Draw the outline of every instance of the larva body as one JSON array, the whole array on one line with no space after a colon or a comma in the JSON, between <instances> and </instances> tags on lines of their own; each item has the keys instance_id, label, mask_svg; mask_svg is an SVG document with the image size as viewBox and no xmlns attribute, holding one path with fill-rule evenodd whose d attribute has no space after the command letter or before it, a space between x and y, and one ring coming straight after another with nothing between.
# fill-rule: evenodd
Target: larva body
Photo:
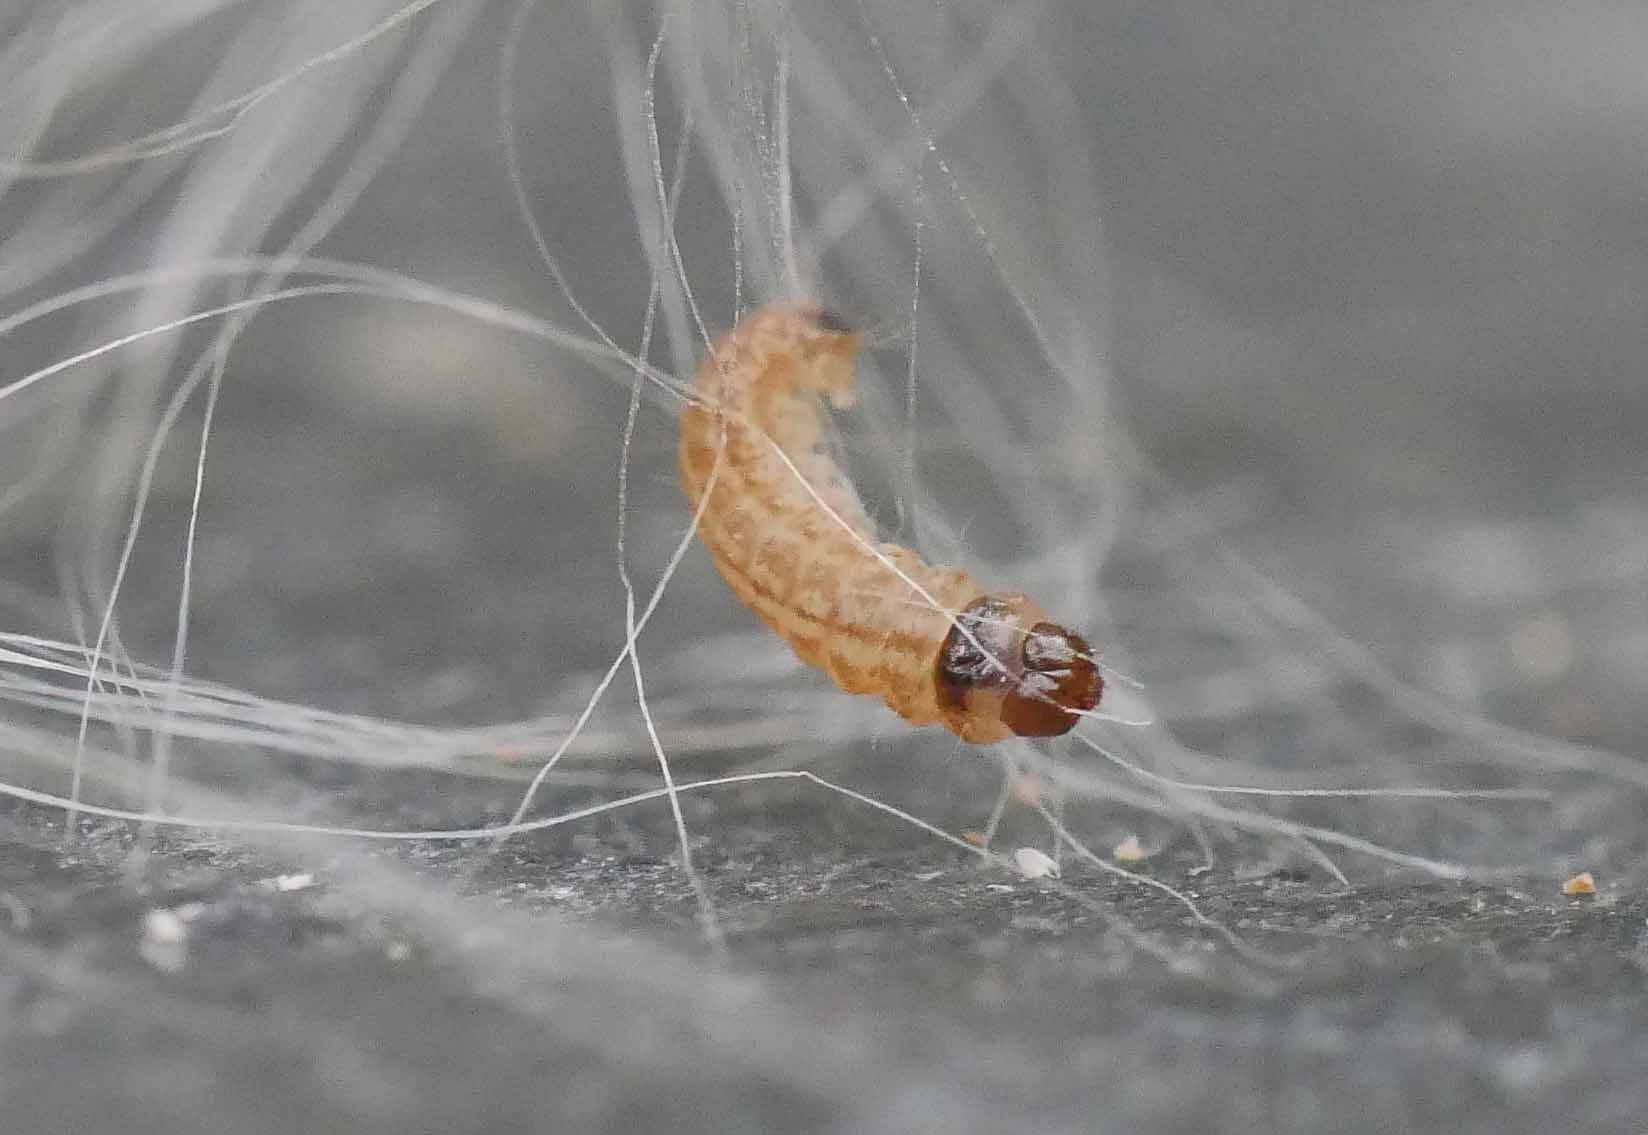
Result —
<instances>
[{"instance_id":1,"label":"larva body","mask_svg":"<svg viewBox=\"0 0 1648 1135\"><path fill-rule=\"evenodd\" d=\"M1063 734L1099 700L1103 685L1083 640L1048 621L1040 607L1022 594L988 595L963 569L930 565L909 549L879 541L851 483L823 449L820 397L839 407L852 402L860 337L815 305L775 303L747 317L717 343L697 371L695 388L702 401L684 407L679 469L686 494L696 507L709 487L698 530L719 571L737 595L807 663L826 672L843 691L876 695L914 725L940 723L968 742L987 743L1017 735Z\"/></svg>"}]
</instances>

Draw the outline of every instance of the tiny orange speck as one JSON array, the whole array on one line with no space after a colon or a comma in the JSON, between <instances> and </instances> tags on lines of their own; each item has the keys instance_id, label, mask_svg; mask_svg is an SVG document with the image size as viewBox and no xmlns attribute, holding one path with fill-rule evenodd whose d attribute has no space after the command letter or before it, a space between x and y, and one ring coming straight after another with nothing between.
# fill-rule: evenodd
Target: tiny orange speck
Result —
<instances>
[{"instance_id":1,"label":"tiny orange speck","mask_svg":"<svg viewBox=\"0 0 1648 1135\"><path fill-rule=\"evenodd\" d=\"M1597 890L1595 881L1591 872L1585 871L1565 881L1562 886L1563 895L1570 896L1594 895Z\"/></svg>"}]
</instances>

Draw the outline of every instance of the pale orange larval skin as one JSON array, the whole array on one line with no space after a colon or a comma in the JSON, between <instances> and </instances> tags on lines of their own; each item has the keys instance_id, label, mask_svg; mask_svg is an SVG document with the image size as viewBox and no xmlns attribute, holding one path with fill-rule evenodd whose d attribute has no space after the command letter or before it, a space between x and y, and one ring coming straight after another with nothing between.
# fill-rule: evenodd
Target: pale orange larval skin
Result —
<instances>
[{"instance_id":1,"label":"pale orange larval skin","mask_svg":"<svg viewBox=\"0 0 1648 1135\"><path fill-rule=\"evenodd\" d=\"M956 614L983 596L985 590L962 569L929 565L910 549L879 541L852 485L823 449L820 396L837 406L851 404L861 336L846 330L814 304L772 304L748 316L718 342L697 371L694 388L702 401L683 410L679 462L683 489L696 507L715 468L714 484L700 520L699 535L731 589L807 663L822 670L846 692L877 695L912 724L942 724L970 743L989 743L1015 734L1000 718L1001 691L984 691L965 705L945 704L935 667ZM1027 628L1046 621L1046 613L1022 595L999 597L1010 603L1019 644ZM798 470L814 491L797 482Z\"/></svg>"}]
</instances>

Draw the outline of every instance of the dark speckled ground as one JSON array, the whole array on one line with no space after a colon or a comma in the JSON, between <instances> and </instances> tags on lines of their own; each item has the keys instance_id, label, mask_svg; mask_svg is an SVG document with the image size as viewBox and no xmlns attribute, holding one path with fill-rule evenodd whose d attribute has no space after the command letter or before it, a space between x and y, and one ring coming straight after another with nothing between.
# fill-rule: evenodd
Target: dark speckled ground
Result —
<instances>
[{"instance_id":1,"label":"dark speckled ground","mask_svg":"<svg viewBox=\"0 0 1648 1135\"><path fill-rule=\"evenodd\" d=\"M1549 891L1397 879L1347 890L1299 874L1246 879L1161 868L1255 945L1290 959L1276 967L1249 965L1185 928L1185 910L1163 896L1076 871L1064 879L1090 906L933 850L855 861L793 858L771 872L706 862L730 941L725 966L710 961L690 928L692 907L677 874L652 860L598 855L546 865L527 850L491 860L463 884L483 903L514 909L510 949L534 949L522 923L540 926L539 949L602 947L617 930L668 949L670 981L637 969L633 989L576 966L498 975L447 930L430 936L362 903L359 888L210 843L161 847L137 882L125 872L126 841L109 832L66 851L36 817L11 815L0 857L0 986L5 1000L0 1049L9 1131L237 1132L946 1130L1627 1132L1636 1129L1648 1096L1648 901L1569 900ZM1141 935L1172 947L1167 963L1108 931L1104 910L1123 913ZM455 853L417 864L423 880L456 878L476 856ZM775 1022L790 1035L762 1051ZM760 1020L736 1008L754 999Z\"/></svg>"}]
</instances>

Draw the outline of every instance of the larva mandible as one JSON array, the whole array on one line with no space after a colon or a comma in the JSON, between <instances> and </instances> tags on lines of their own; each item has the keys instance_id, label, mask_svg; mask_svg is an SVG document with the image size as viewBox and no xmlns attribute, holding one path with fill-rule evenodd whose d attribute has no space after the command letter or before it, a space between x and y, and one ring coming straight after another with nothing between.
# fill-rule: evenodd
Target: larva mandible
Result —
<instances>
[{"instance_id":1,"label":"larva mandible","mask_svg":"<svg viewBox=\"0 0 1648 1135\"><path fill-rule=\"evenodd\" d=\"M852 402L861 336L816 304L772 304L752 313L716 342L694 378L697 396L683 411L679 463L683 489L697 508L714 471L710 500L702 505L699 535L730 588L807 663L824 671L846 692L879 695L895 712L916 725L940 723L967 742L985 744L1015 736L1053 736L1065 733L1100 700L1104 684L1084 639L1049 620L1042 608L1023 593L989 594L962 569L930 565L909 548L879 542L854 487L823 448L819 397L843 407Z\"/></svg>"}]
</instances>

